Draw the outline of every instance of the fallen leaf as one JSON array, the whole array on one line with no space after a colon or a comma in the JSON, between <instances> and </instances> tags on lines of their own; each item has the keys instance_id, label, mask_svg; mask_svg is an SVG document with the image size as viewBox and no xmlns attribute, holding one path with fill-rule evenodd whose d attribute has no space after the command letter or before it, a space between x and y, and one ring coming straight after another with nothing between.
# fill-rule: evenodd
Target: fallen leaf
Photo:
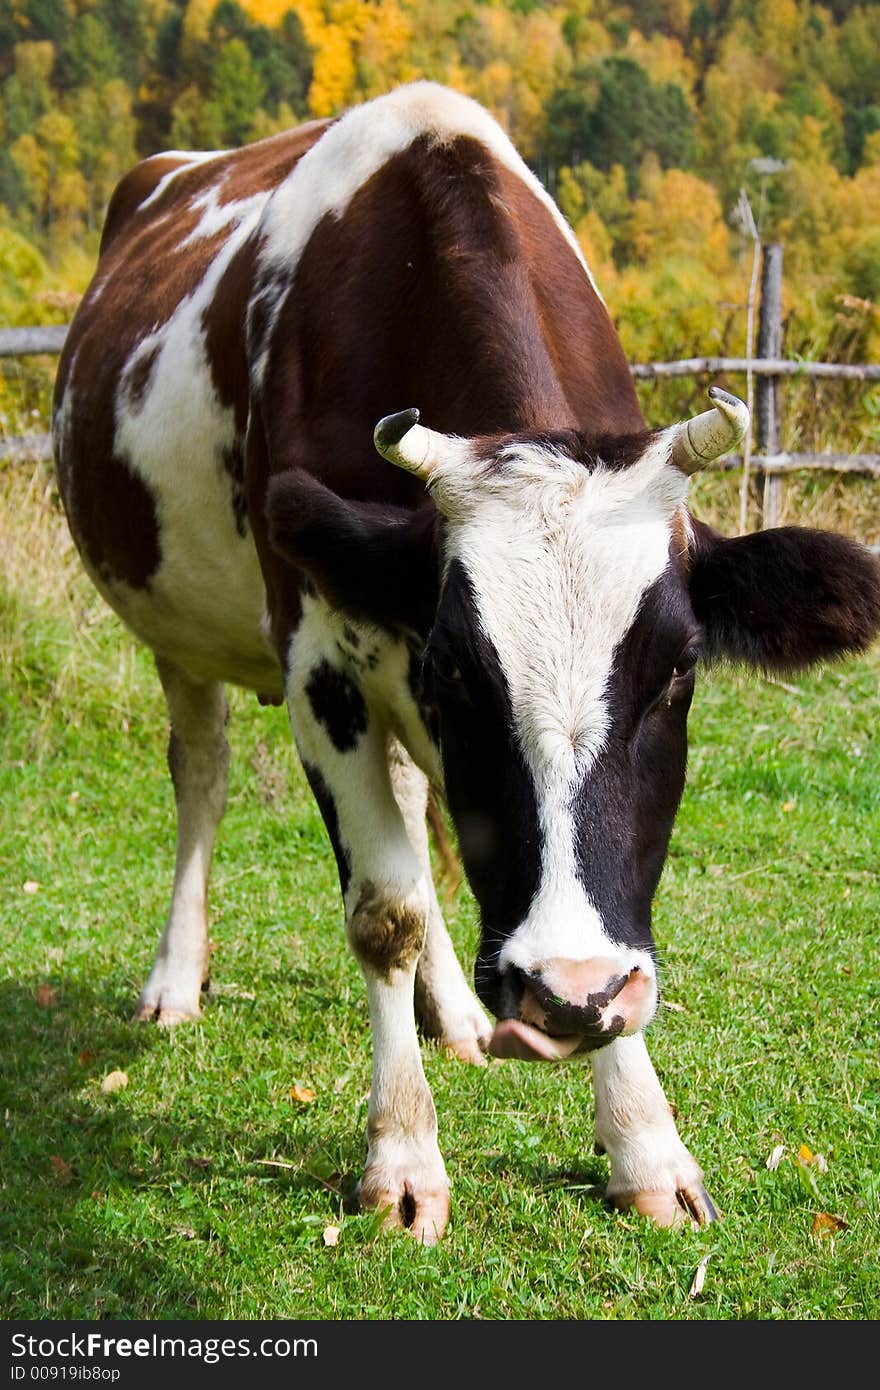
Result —
<instances>
[{"instance_id":1,"label":"fallen leaf","mask_svg":"<svg viewBox=\"0 0 880 1390\"><path fill-rule=\"evenodd\" d=\"M63 1158L56 1154L50 1155L50 1161L56 1172L59 1181L65 1184L69 1183L73 1177L73 1171L71 1165Z\"/></svg>"},{"instance_id":2,"label":"fallen leaf","mask_svg":"<svg viewBox=\"0 0 880 1390\"><path fill-rule=\"evenodd\" d=\"M323 1231L323 1244L328 1247L333 1247L337 1246L340 1232L340 1228L329 1224Z\"/></svg>"},{"instance_id":3,"label":"fallen leaf","mask_svg":"<svg viewBox=\"0 0 880 1390\"><path fill-rule=\"evenodd\" d=\"M118 1070L114 1070L106 1075L103 1080L101 1088L103 1092L108 1093L116 1092L126 1088L129 1083L129 1077L124 1071Z\"/></svg>"},{"instance_id":4,"label":"fallen leaf","mask_svg":"<svg viewBox=\"0 0 880 1390\"><path fill-rule=\"evenodd\" d=\"M705 1282L707 1268L711 1255L711 1251L701 1259L697 1267L689 1292L689 1298L695 1299L701 1296Z\"/></svg>"},{"instance_id":5,"label":"fallen leaf","mask_svg":"<svg viewBox=\"0 0 880 1390\"><path fill-rule=\"evenodd\" d=\"M47 1009L57 1007L57 995L55 989L48 985L42 985L35 991L35 1001L39 1007Z\"/></svg>"},{"instance_id":6,"label":"fallen leaf","mask_svg":"<svg viewBox=\"0 0 880 1390\"><path fill-rule=\"evenodd\" d=\"M798 1155L798 1160L804 1167L813 1167L818 1171L824 1173L828 1171L828 1163L824 1156L820 1153L814 1153L803 1143L799 1146Z\"/></svg>"},{"instance_id":7,"label":"fallen leaf","mask_svg":"<svg viewBox=\"0 0 880 1390\"><path fill-rule=\"evenodd\" d=\"M778 1167L784 1155L785 1151L784 1145L778 1144L772 1151L766 1161L766 1166L768 1170L775 1171Z\"/></svg>"},{"instance_id":8,"label":"fallen leaf","mask_svg":"<svg viewBox=\"0 0 880 1390\"><path fill-rule=\"evenodd\" d=\"M291 1088L288 1093L291 1098L303 1104L308 1104L313 1102L317 1096L313 1089L296 1084Z\"/></svg>"},{"instance_id":9,"label":"fallen leaf","mask_svg":"<svg viewBox=\"0 0 880 1390\"><path fill-rule=\"evenodd\" d=\"M26 880L22 886L22 891L29 895L35 894L39 891L40 885L37 881L31 880Z\"/></svg>"},{"instance_id":10,"label":"fallen leaf","mask_svg":"<svg viewBox=\"0 0 880 1390\"><path fill-rule=\"evenodd\" d=\"M843 1218L833 1214L823 1212L815 1215L812 1226L812 1235L818 1238L832 1236L848 1229L848 1222Z\"/></svg>"},{"instance_id":11,"label":"fallen leaf","mask_svg":"<svg viewBox=\"0 0 880 1390\"><path fill-rule=\"evenodd\" d=\"M87 1049L80 1052L77 1059L80 1066L87 1066L96 1060L96 1054Z\"/></svg>"},{"instance_id":12,"label":"fallen leaf","mask_svg":"<svg viewBox=\"0 0 880 1390\"><path fill-rule=\"evenodd\" d=\"M102 1191L95 1189L90 1194L90 1198L95 1201L103 1201L105 1195Z\"/></svg>"}]
</instances>

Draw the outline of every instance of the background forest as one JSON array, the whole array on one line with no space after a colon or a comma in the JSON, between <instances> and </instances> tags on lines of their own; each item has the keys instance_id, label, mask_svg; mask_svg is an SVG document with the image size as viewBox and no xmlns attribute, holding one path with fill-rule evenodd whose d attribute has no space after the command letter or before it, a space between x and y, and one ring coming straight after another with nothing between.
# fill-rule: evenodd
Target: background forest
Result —
<instances>
[{"instance_id":1,"label":"background forest","mask_svg":"<svg viewBox=\"0 0 880 1390\"><path fill-rule=\"evenodd\" d=\"M305 118L330 115L401 82L424 76L452 84L489 106L558 200L579 234L632 360L743 352L752 243L736 220L739 189L746 188L763 237L785 244L786 354L843 361L878 358L880 334L880 5L837 0L646 0L628 5L599 0L185 0L0 0L0 324L63 322L69 318L93 268L104 211L115 182L136 159L164 148L217 147L257 139ZM23 406L45 412L47 376L16 363L0 403L10 430ZM876 448L880 432L880 392L860 390L856 435L835 445Z\"/></svg>"}]
</instances>

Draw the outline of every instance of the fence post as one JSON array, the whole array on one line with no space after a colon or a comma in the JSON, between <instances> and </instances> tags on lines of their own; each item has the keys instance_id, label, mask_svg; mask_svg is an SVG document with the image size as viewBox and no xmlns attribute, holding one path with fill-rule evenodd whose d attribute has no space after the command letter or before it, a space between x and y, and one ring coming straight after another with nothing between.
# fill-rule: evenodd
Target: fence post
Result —
<instances>
[{"instance_id":1,"label":"fence post","mask_svg":"<svg viewBox=\"0 0 880 1390\"><path fill-rule=\"evenodd\" d=\"M782 277L783 247L777 242L763 246L757 356L764 359L781 357L782 341ZM771 455L780 452L779 377L760 376L756 386L756 445L758 454ZM781 517L783 494L783 480L781 475L764 473L763 480L762 528L778 526Z\"/></svg>"}]
</instances>

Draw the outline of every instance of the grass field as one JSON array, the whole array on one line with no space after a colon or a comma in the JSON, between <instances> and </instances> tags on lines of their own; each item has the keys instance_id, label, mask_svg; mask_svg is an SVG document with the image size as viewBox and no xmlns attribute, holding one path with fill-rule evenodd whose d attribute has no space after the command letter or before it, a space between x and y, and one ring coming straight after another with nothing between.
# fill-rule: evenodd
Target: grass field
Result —
<instances>
[{"instance_id":1,"label":"grass field","mask_svg":"<svg viewBox=\"0 0 880 1390\"><path fill-rule=\"evenodd\" d=\"M166 715L151 664L94 596L66 545L47 479L38 473L5 479L0 526L7 575L0 600L0 891L0 1316L63 1318L875 1318L880 1316L880 1104L877 844L880 819L877 656L795 681L791 688L719 673L701 682L691 720L690 778L655 909L667 1003L650 1033L653 1058L725 1221L701 1233L656 1231L642 1218L608 1212L596 1195L607 1169L592 1153L592 1106L586 1069L507 1063L481 1071L424 1047L454 1194L448 1238L430 1251L401 1236L383 1236L351 1203L363 1151L370 1050L363 985L344 943L335 873L323 828L295 760L283 713L233 695L231 792L212 879L213 992L203 1022L169 1033L128 1022L164 920L173 856L172 791L165 769ZM456 941L469 958L477 939L473 901L463 889L450 915ZM127 1088L108 1094L101 1083L115 1069L128 1074ZM688 1297L696 1269L708 1254L702 1295ZM339 1226L338 1245L324 1246L326 1226ZM294 1086L313 1089L314 1101L297 1101Z\"/></svg>"}]
</instances>

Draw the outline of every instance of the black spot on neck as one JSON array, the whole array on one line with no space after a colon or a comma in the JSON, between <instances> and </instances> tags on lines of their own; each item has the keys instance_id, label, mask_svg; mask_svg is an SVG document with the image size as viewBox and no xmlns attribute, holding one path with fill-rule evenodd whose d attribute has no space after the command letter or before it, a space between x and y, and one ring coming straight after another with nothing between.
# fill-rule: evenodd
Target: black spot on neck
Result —
<instances>
[{"instance_id":1,"label":"black spot on neck","mask_svg":"<svg viewBox=\"0 0 880 1390\"><path fill-rule=\"evenodd\" d=\"M312 669L305 686L305 692L315 718L326 730L334 746L341 752L354 751L368 724L367 707L360 691L351 679L324 659Z\"/></svg>"}]
</instances>

